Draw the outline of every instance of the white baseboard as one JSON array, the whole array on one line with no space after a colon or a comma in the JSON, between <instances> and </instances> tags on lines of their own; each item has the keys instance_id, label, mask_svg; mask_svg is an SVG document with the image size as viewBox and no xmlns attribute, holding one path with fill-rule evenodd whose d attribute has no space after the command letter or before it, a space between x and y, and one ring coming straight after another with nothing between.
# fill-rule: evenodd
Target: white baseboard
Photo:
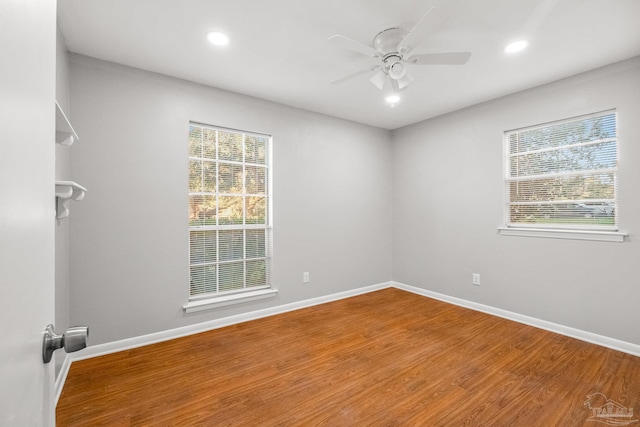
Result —
<instances>
[{"instance_id":1,"label":"white baseboard","mask_svg":"<svg viewBox=\"0 0 640 427\"><path fill-rule=\"evenodd\" d=\"M71 364L71 359L70 354L65 354L65 357L58 374L55 380L55 386L54 384L55 392L55 405L57 406L58 401L62 392L64 384L66 380Z\"/></svg>"},{"instance_id":2,"label":"white baseboard","mask_svg":"<svg viewBox=\"0 0 640 427\"><path fill-rule=\"evenodd\" d=\"M640 356L640 345L627 342L585 331L516 313L474 302L408 285L396 282L393 282L393 287L410 292L481 312L496 316L570 337L626 353L636 356Z\"/></svg>"},{"instance_id":3,"label":"white baseboard","mask_svg":"<svg viewBox=\"0 0 640 427\"><path fill-rule=\"evenodd\" d=\"M532 326L630 354L640 357L640 345L635 344L588 332L470 301L442 294L397 282L387 282L273 307L164 331L88 347L76 353L67 354L55 383L56 393L56 406L61 393L72 362L109 354L182 337L283 313L334 301L383 289L393 287L420 295L503 318Z\"/></svg>"}]
</instances>

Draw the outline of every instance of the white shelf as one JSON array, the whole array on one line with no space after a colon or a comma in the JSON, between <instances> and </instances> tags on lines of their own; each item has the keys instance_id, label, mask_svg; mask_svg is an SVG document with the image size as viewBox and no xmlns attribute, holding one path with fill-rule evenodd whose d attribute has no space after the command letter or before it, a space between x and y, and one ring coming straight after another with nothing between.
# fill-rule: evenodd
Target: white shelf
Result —
<instances>
[{"instance_id":1,"label":"white shelf","mask_svg":"<svg viewBox=\"0 0 640 427\"><path fill-rule=\"evenodd\" d=\"M56 137L55 139L56 143L66 146L72 145L75 141L79 139L78 136L73 128L66 115L56 100Z\"/></svg>"},{"instance_id":2,"label":"white shelf","mask_svg":"<svg viewBox=\"0 0 640 427\"><path fill-rule=\"evenodd\" d=\"M56 197L56 218L61 219L69 216L69 204L71 200L79 201L83 199L87 189L80 185L72 181L56 181L55 185L56 185L55 193Z\"/></svg>"}]
</instances>

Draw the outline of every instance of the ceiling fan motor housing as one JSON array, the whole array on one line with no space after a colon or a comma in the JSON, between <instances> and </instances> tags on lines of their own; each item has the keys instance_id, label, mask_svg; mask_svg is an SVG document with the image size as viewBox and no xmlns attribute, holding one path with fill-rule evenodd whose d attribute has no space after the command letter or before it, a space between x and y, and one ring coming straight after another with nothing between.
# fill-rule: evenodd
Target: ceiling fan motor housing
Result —
<instances>
[{"instance_id":1,"label":"ceiling fan motor housing","mask_svg":"<svg viewBox=\"0 0 640 427\"><path fill-rule=\"evenodd\" d=\"M397 53L398 46L404 38L408 33L407 31L399 27L387 29L377 34L374 39L373 44L374 48L384 56L390 53Z\"/></svg>"},{"instance_id":2,"label":"ceiling fan motor housing","mask_svg":"<svg viewBox=\"0 0 640 427\"><path fill-rule=\"evenodd\" d=\"M397 80L402 79L407 73L407 66L402 62L403 58L401 53L398 52L398 46L407 34L407 31L398 27L387 29L377 34L374 40L373 44L376 50L382 54L382 58L385 65L384 70L392 79Z\"/></svg>"}]
</instances>

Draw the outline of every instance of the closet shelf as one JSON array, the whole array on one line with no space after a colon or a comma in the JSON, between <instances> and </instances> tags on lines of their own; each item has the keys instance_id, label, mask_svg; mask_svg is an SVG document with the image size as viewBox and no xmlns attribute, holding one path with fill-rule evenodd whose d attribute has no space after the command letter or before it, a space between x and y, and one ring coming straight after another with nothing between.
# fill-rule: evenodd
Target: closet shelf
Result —
<instances>
[{"instance_id":1,"label":"closet shelf","mask_svg":"<svg viewBox=\"0 0 640 427\"><path fill-rule=\"evenodd\" d=\"M64 146L68 146L72 145L75 141L79 139L78 136L73 128L66 115L60 106L56 100L56 137L55 142Z\"/></svg>"},{"instance_id":2,"label":"closet shelf","mask_svg":"<svg viewBox=\"0 0 640 427\"><path fill-rule=\"evenodd\" d=\"M61 219L69 216L69 204L71 200L79 201L83 199L86 191L86 188L72 181L56 181L55 185L56 185L55 193L56 197L56 218Z\"/></svg>"}]
</instances>

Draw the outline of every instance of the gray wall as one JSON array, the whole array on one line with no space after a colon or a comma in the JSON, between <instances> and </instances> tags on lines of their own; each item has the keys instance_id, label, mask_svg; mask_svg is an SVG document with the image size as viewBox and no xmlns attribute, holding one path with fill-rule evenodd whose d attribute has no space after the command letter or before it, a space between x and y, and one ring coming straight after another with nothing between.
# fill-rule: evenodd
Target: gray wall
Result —
<instances>
[{"instance_id":1,"label":"gray wall","mask_svg":"<svg viewBox=\"0 0 640 427\"><path fill-rule=\"evenodd\" d=\"M640 227L640 167L636 164L640 156L640 57L419 123L393 132L393 277L395 281L599 334L640 344L640 288L635 269L640 258L640 249L636 232ZM619 210L621 231L630 233L629 242L615 243L501 236L495 231L503 222L503 131L604 110L617 108L619 127ZM482 285L478 287L471 285L471 273L481 273Z\"/></svg>"},{"instance_id":2,"label":"gray wall","mask_svg":"<svg viewBox=\"0 0 640 427\"><path fill-rule=\"evenodd\" d=\"M89 189L85 200L71 206L71 323L91 325L93 344L118 340L391 280L412 285L634 343L640 343L638 302L640 295L632 269L640 254L633 231L640 226L640 171L631 161L640 157L640 146L634 142L640 131L640 57L389 132L86 57L71 55L71 94L73 123L82 139L70 151L74 179ZM186 315L181 306L187 301L186 154L185 134L189 120L274 134L274 286L281 291L276 298ZM619 204L621 230L631 233L627 243L613 243L499 236L495 229L503 223L503 131L612 108L617 108L619 120L620 171ZM471 286L471 273L481 273L482 287ZM311 284L301 285L302 271L311 272Z\"/></svg>"},{"instance_id":3,"label":"gray wall","mask_svg":"<svg viewBox=\"0 0 640 427\"><path fill-rule=\"evenodd\" d=\"M71 99L73 106L73 124L82 139L71 150L74 180L89 189L84 200L71 205L71 323L91 326L91 344L108 342L383 282L391 280L391 150L390 132L155 74L71 54ZM188 285L187 220L187 128L190 121L273 134L274 240L273 284L280 292L275 298L185 315L181 306L187 302ZM302 271L310 271L311 283L302 285Z\"/></svg>"}]
</instances>

